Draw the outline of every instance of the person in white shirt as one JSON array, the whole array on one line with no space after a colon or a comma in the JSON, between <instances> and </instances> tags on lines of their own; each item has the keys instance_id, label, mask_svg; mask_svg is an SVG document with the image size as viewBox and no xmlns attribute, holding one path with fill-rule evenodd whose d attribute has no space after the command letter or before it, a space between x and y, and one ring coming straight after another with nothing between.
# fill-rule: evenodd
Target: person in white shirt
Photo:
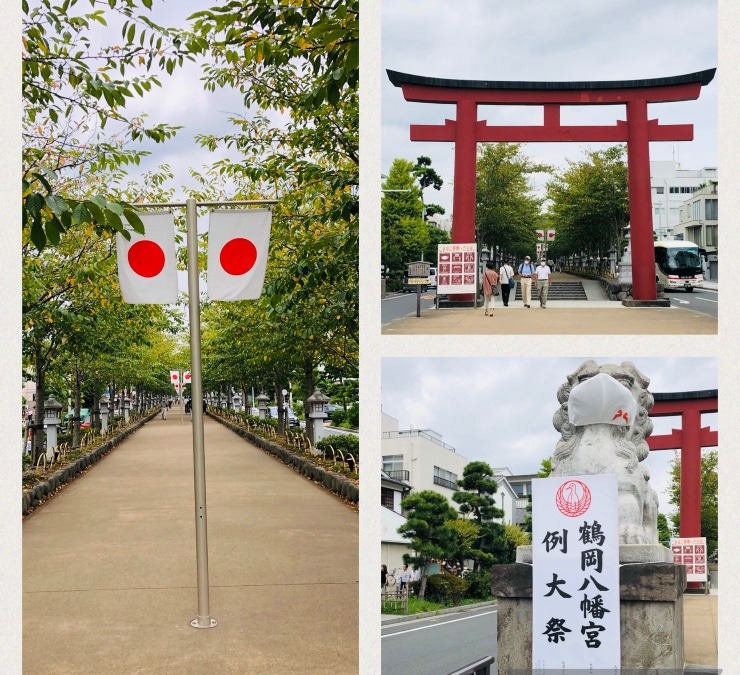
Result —
<instances>
[{"instance_id":1,"label":"person in white shirt","mask_svg":"<svg viewBox=\"0 0 740 675\"><path fill-rule=\"evenodd\" d=\"M403 564L403 570L400 576L400 581L399 590L402 591L407 587L410 582L412 578L412 573L409 569L407 564Z\"/></svg>"},{"instance_id":2,"label":"person in white shirt","mask_svg":"<svg viewBox=\"0 0 740 675\"><path fill-rule=\"evenodd\" d=\"M545 259L542 259L539 266L536 269L536 284L539 288L539 299L541 308L546 308L547 299L549 286L551 281L552 272Z\"/></svg>"},{"instance_id":3,"label":"person in white shirt","mask_svg":"<svg viewBox=\"0 0 740 675\"><path fill-rule=\"evenodd\" d=\"M528 308L530 307L531 299L532 277L535 273L536 266L532 264L529 256L525 256L524 262L519 265L518 271L521 277L520 281L522 294L523 305Z\"/></svg>"},{"instance_id":4,"label":"person in white shirt","mask_svg":"<svg viewBox=\"0 0 740 675\"><path fill-rule=\"evenodd\" d=\"M500 267L499 274L499 279L501 286L501 293L503 304L504 306L508 306L509 299L512 286L508 283L513 280L514 274L513 268L508 264L508 260L504 260L504 264Z\"/></svg>"}]
</instances>

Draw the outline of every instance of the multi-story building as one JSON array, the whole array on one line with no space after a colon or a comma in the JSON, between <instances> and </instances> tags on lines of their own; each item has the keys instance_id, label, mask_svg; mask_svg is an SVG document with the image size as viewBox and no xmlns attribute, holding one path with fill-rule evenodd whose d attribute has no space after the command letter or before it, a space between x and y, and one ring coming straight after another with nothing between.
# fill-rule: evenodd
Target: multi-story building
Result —
<instances>
[{"instance_id":1,"label":"multi-story building","mask_svg":"<svg viewBox=\"0 0 740 675\"><path fill-rule=\"evenodd\" d=\"M684 200L680 209L680 223L673 229L674 238L693 242L706 251L708 267L705 271L705 276L715 282L718 278L717 270L718 234L718 182L714 180L693 193L689 198Z\"/></svg>"},{"instance_id":2,"label":"multi-story building","mask_svg":"<svg viewBox=\"0 0 740 675\"><path fill-rule=\"evenodd\" d=\"M707 167L697 170L691 170L681 169L680 163L673 161L651 161L650 165L651 175L651 189L653 216L653 227L658 239L673 239L674 228L680 223L681 209L687 199L703 186L709 185L711 181L717 182L717 167Z\"/></svg>"},{"instance_id":3,"label":"multi-story building","mask_svg":"<svg viewBox=\"0 0 740 675\"><path fill-rule=\"evenodd\" d=\"M382 413L382 469L391 478L404 481L410 485L413 491L433 490L445 495L453 506L458 507L451 499L453 493L459 489L457 482L469 460L456 452L455 448L442 441L438 433L430 429L398 430L398 420L384 413Z\"/></svg>"}]
</instances>

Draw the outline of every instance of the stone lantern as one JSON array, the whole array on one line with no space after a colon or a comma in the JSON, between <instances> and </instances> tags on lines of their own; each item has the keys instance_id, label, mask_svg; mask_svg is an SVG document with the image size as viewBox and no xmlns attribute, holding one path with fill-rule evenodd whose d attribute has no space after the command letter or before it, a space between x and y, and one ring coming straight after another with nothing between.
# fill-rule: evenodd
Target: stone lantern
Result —
<instances>
[{"instance_id":1,"label":"stone lantern","mask_svg":"<svg viewBox=\"0 0 740 675\"><path fill-rule=\"evenodd\" d=\"M266 419L268 410L269 397L263 392L258 396L256 398L258 410L259 419L262 420Z\"/></svg>"},{"instance_id":2,"label":"stone lantern","mask_svg":"<svg viewBox=\"0 0 740 675\"><path fill-rule=\"evenodd\" d=\"M44 402L44 424L46 427L46 440L47 438L46 453L47 459L51 460L53 457L53 449L57 444L57 428L61 421L61 414L62 404L57 401L51 396Z\"/></svg>"},{"instance_id":3,"label":"stone lantern","mask_svg":"<svg viewBox=\"0 0 740 675\"><path fill-rule=\"evenodd\" d=\"M243 401L241 395L235 394L232 398L232 403L234 411L238 413L242 411Z\"/></svg>"},{"instance_id":4,"label":"stone lantern","mask_svg":"<svg viewBox=\"0 0 740 675\"><path fill-rule=\"evenodd\" d=\"M105 435L107 433L108 419L110 401L105 394L100 400L101 429L101 434Z\"/></svg>"},{"instance_id":5,"label":"stone lantern","mask_svg":"<svg viewBox=\"0 0 740 675\"><path fill-rule=\"evenodd\" d=\"M324 437L324 421L328 416L325 410L325 405L331 400L318 389L315 389L312 395L305 400L305 405L306 413L312 426L313 434L313 444L315 444Z\"/></svg>"},{"instance_id":6,"label":"stone lantern","mask_svg":"<svg viewBox=\"0 0 740 675\"><path fill-rule=\"evenodd\" d=\"M131 400L126 396L123 400L123 407L124 423L129 423L129 415L131 404Z\"/></svg>"}]
</instances>

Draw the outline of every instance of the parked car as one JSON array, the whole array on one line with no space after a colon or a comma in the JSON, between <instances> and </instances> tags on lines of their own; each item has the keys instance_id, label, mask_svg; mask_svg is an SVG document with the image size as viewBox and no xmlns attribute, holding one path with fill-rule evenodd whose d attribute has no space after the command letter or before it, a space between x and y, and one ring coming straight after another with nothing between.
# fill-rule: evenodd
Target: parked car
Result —
<instances>
[{"instance_id":1,"label":"parked car","mask_svg":"<svg viewBox=\"0 0 740 675\"><path fill-rule=\"evenodd\" d=\"M288 414L287 415L288 426L292 428L296 428L300 426L300 423L298 419L295 415L292 409L288 405L287 410ZM269 406L268 411L269 417L274 419L278 419L278 410L277 406Z\"/></svg>"}]
</instances>

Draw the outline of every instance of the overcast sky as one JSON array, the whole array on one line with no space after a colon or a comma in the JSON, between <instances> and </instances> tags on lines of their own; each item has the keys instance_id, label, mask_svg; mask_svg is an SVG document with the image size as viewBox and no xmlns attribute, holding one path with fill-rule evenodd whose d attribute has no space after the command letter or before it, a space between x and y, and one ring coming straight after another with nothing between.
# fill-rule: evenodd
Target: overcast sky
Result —
<instances>
[{"instance_id":1,"label":"overcast sky","mask_svg":"<svg viewBox=\"0 0 740 675\"><path fill-rule=\"evenodd\" d=\"M205 91L202 80L202 58L195 62L185 62L183 66L174 70L172 74L162 73L158 76L162 86L153 88L142 97L133 98L126 109L128 114L147 114L147 124L165 123L182 127L173 139L159 144L147 140L134 146L152 152L138 167L129 167L129 174L134 178L163 164L168 164L176 176L172 184L176 189L176 200L189 196L187 188L194 189L198 186L190 176L190 169L202 171L203 167L229 156L237 160L239 155L236 151L221 149L211 152L197 144L195 135L209 133L220 134L227 133L235 128L228 121L230 117L250 115L243 102L243 96L234 89L217 89L213 92ZM217 3L207 0L153 2L152 20L168 27L185 28L190 24L186 18L198 11L207 9ZM108 29L96 28L94 34L99 44L115 44L120 41L120 22L114 22L112 14Z\"/></svg>"},{"instance_id":2,"label":"overcast sky","mask_svg":"<svg viewBox=\"0 0 740 675\"><path fill-rule=\"evenodd\" d=\"M382 411L399 420L399 429L432 429L442 435L442 440L455 448L457 453L471 460L484 460L494 467L508 467L515 474L537 473L543 459L551 456L560 435L553 426L552 418L558 407L557 390L587 358L386 358L382 360ZM630 360L651 381L649 391L662 393L717 389L717 360L708 358L594 358L599 363L620 363ZM670 451L651 452L645 463L651 474L651 482L659 495L661 512L670 514L675 508L669 505L666 490L669 483L668 466L675 454ZM671 428L681 428L678 418L654 418L654 434L670 433ZM703 425L718 430L717 414L704 415Z\"/></svg>"},{"instance_id":3,"label":"overcast sky","mask_svg":"<svg viewBox=\"0 0 740 675\"><path fill-rule=\"evenodd\" d=\"M454 106L405 102L400 89L390 84L384 70L389 69L412 74L444 78L525 81L582 81L642 79L686 74L717 67L717 5L715 1L671 0L596 2L585 0L506 2L499 0L461 0L454 4L441 0L428 0L422 4L409 0L382 0L382 172L386 175L394 158L412 159L427 154L445 182L442 191L426 190L425 201L441 204L451 215L454 144L409 142L410 123L440 124L455 117ZM683 169L717 167L717 85L720 72L695 101L650 105L649 116L663 123L694 123L694 141L651 143L651 160L679 160ZM582 160L584 149L601 150L609 144L531 143L523 145L524 154L538 161L566 167L565 159ZM493 124L542 124L541 107L478 106L478 119L486 119ZM625 119L624 106L561 107L563 124L615 124L617 119ZM537 178L536 186L540 191L547 179Z\"/></svg>"}]
</instances>

